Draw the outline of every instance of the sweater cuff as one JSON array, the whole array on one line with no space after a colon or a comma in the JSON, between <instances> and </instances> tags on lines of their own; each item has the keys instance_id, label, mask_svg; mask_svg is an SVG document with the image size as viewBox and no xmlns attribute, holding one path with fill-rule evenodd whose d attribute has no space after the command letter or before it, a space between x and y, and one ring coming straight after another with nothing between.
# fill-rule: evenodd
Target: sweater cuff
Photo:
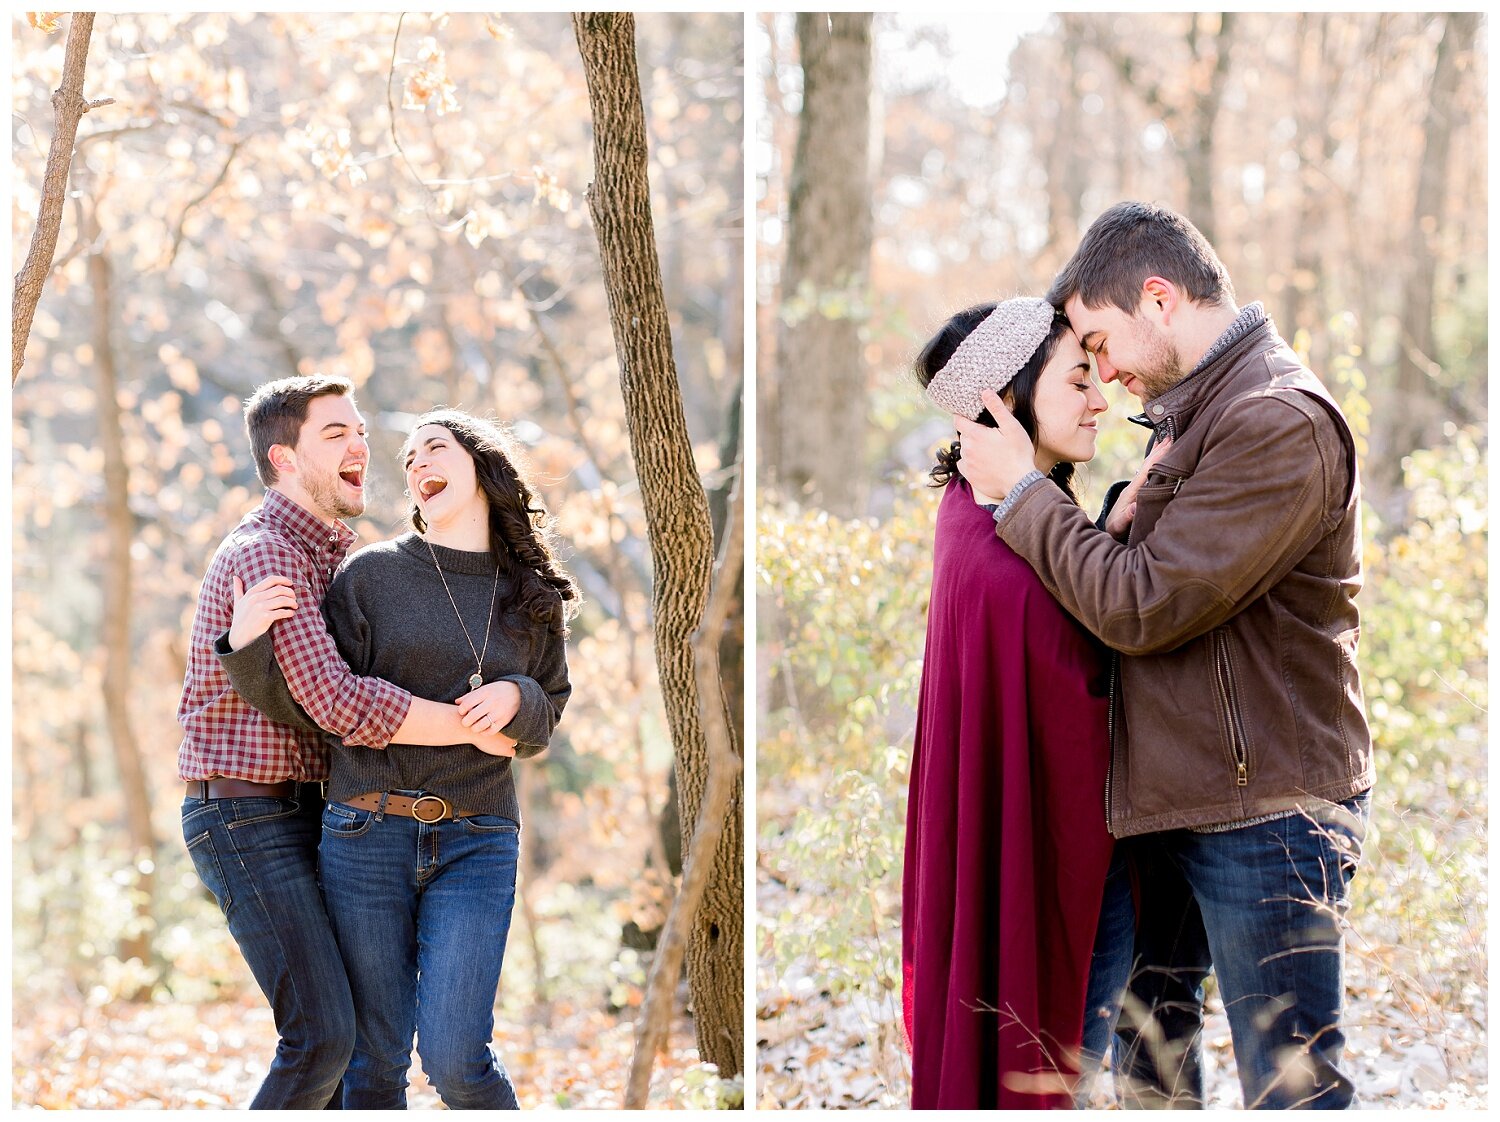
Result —
<instances>
[{"instance_id":1,"label":"sweater cuff","mask_svg":"<svg viewBox=\"0 0 1500 1122\"><path fill-rule=\"evenodd\" d=\"M1036 469L1032 469L1021 478L998 506L993 509L992 514L997 526L1002 523L1004 519L1014 507L1022 494L1034 484L1045 480L1046 476Z\"/></svg>"},{"instance_id":2,"label":"sweater cuff","mask_svg":"<svg viewBox=\"0 0 1500 1122\"><path fill-rule=\"evenodd\" d=\"M525 758L537 755L545 750L556 722L556 715L550 699L537 681L527 675L513 674L496 679L514 683L520 691L521 699L517 712L510 723L499 731L516 741L516 758Z\"/></svg>"}]
</instances>

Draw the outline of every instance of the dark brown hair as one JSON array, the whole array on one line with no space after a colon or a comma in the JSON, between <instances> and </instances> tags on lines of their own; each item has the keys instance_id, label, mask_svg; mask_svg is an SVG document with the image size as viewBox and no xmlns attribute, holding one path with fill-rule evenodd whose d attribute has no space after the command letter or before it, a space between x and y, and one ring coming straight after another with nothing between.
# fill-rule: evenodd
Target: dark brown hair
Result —
<instances>
[{"instance_id":1,"label":"dark brown hair","mask_svg":"<svg viewBox=\"0 0 1500 1122\"><path fill-rule=\"evenodd\" d=\"M1071 328L1065 316L1057 310L1048 334L1006 388L1003 395L1009 399L1013 414L1036 446L1037 428L1033 407L1036 388L1041 374L1051 357L1058 341ZM996 303L983 303L964 310L952 316L924 347L914 362L914 371L918 381L925 388L949 360L959 345L996 307ZM929 473L934 487L945 486L958 472L957 464L961 456L960 443L955 439L948 448L938 450L936 463ZM1074 464L1060 461L1047 476L1077 503L1073 484ZM995 427L995 420L988 410L983 410L976 420L987 427Z\"/></svg>"},{"instance_id":2,"label":"dark brown hair","mask_svg":"<svg viewBox=\"0 0 1500 1122\"><path fill-rule=\"evenodd\" d=\"M514 617L519 615L523 627L544 627L559 634L568 635L567 621L577 614L581 596L573 579L562 569L555 555L556 537L552 518L538 500L525 472L525 461L515 440L499 423L453 409L437 409L421 415L412 426L412 435L425 425L438 425L448 430L474 461L476 480L488 503L490 549L504 575L510 578L510 590L502 612L502 625L516 632ZM414 501L408 513L411 523L418 532L426 532L426 522ZM402 453L403 460L410 448L410 437Z\"/></svg>"},{"instance_id":3,"label":"dark brown hair","mask_svg":"<svg viewBox=\"0 0 1500 1122\"><path fill-rule=\"evenodd\" d=\"M345 377L334 375L310 375L290 377L266 383L258 387L244 405L244 419L258 478L268 488L278 480L278 474L269 457L270 448L278 443L295 450L302 425L306 420L310 401L320 396L353 394L353 384Z\"/></svg>"},{"instance_id":4,"label":"dark brown hair","mask_svg":"<svg viewBox=\"0 0 1500 1122\"><path fill-rule=\"evenodd\" d=\"M1046 299L1060 308L1076 295L1087 308L1096 309L1109 304L1133 316L1139 308L1144 281L1154 274L1175 283L1193 302L1215 305L1234 303L1234 291L1226 270L1207 240L1186 218L1160 205L1128 201L1111 206L1090 225L1076 251L1053 282Z\"/></svg>"}]
</instances>

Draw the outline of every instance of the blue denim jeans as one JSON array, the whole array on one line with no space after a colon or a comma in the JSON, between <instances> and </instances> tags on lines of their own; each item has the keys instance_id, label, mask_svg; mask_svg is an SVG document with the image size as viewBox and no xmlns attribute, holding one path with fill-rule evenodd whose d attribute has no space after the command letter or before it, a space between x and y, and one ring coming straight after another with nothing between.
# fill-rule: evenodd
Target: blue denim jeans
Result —
<instances>
[{"instance_id":1,"label":"blue denim jeans","mask_svg":"<svg viewBox=\"0 0 1500 1122\"><path fill-rule=\"evenodd\" d=\"M449 1109L519 1109L513 1084L491 1046L493 1010L511 917L519 852L519 825L503 817L482 815L431 823L330 802L324 812L321 865L329 915L345 962L356 1011L356 1044L345 1080L344 1108L404 1109L414 1034L425 1073Z\"/></svg>"},{"instance_id":2,"label":"blue denim jeans","mask_svg":"<svg viewBox=\"0 0 1500 1122\"><path fill-rule=\"evenodd\" d=\"M1086 1107L1093 1084L1114 1035L1131 974L1134 956L1135 906L1132 894L1127 850L1122 844L1116 844L1105 883L1103 902L1093 951L1086 995L1080 1068L1081 1079L1075 1093L1075 1105L1081 1109Z\"/></svg>"},{"instance_id":3,"label":"blue denim jeans","mask_svg":"<svg viewBox=\"0 0 1500 1122\"><path fill-rule=\"evenodd\" d=\"M317 878L317 852L322 799L314 785L302 786L303 798L185 799L181 809L184 840L199 877L217 898L230 930L271 1007L280 1040L265 1079L250 1104L252 1109L338 1109L341 1099L340 1082L354 1046L354 1011L344 967L328 919Z\"/></svg>"},{"instance_id":4,"label":"blue denim jeans","mask_svg":"<svg viewBox=\"0 0 1500 1122\"><path fill-rule=\"evenodd\" d=\"M1342 1032L1344 937L1350 883L1360 860L1370 804L1367 792L1341 804L1329 804L1286 818L1217 834L1178 830L1132 840L1133 857L1141 874L1141 915L1135 942L1138 960L1126 1006L1145 1015L1123 1017L1115 1049L1127 1086L1126 1105L1194 1107L1203 1104L1201 1041L1203 982L1213 969L1231 1027L1236 1062L1246 1108L1347 1108L1355 1099L1354 1085L1340 1068L1344 1039Z\"/></svg>"}]
</instances>

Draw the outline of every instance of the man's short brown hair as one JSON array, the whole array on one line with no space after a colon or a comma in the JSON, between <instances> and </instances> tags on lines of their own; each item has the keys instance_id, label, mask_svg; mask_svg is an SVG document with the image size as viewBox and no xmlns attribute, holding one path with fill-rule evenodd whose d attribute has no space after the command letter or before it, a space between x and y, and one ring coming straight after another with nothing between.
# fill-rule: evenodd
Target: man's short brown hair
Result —
<instances>
[{"instance_id":1,"label":"man's short brown hair","mask_svg":"<svg viewBox=\"0 0 1500 1122\"><path fill-rule=\"evenodd\" d=\"M1160 276L1178 286L1193 302L1217 305L1234 302L1234 293L1227 271L1206 239L1186 218L1160 205L1128 201L1112 205L1091 224L1073 255L1053 283L1046 299L1060 309L1076 295L1087 308L1096 309L1108 304L1134 315L1140 306L1142 285L1149 276Z\"/></svg>"},{"instance_id":2,"label":"man's short brown hair","mask_svg":"<svg viewBox=\"0 0 1500 1122\"><path fill-rule=\"evenodd\" d=\"M245 403L244 417L257 475L262 485L269 487L277 481L278 474L269 457L270 448L277 443L295 449L312 398L331 395L353 395L353 385L347 378L335 375L309 375L285 378L260 385Z\"/></svg>"}]
</instances>

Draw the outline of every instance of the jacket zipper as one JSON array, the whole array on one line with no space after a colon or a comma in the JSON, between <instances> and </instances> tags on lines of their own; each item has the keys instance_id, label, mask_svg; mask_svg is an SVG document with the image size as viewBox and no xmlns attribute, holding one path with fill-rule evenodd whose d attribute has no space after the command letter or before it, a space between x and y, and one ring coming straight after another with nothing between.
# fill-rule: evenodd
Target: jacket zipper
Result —
<instances>
[{"instance_id":1,"label":"jacket zipper","mask_svg":"<svg viewBox=\"0 0 1500 1122\"><path fill-rule=\"evenodd\" d=\"M1111 652L1107 724L1110 755L1106 776L1105 805L1107 827L1113 834L1115 821L1113 810L1113 785L1117 755L1116 736L1116 711L1121 655L1117 652ZM1173 495L1175 496L1187 476L1178 474L1174 469L1162 472L1174 478ZM1175 427L1169 417L1161 427L1171 437ZM1127 534L1127 545L1135 544L1135 527L1133 523ZM1143 414L1139 420L1145 420Z\"/></svg>"},{"instance_id":2,"label":"jacket zipper","mask_svg":"<svg viewBox=\"0 0 1500 1122\"><path fill-rule=\"evenodd\" d=\"M1112 807L1113 781L1116 751L1115 738L1115 716L1116 694L1120 653L1111 651L1110 672L1108 694L1108 713L1107 718L1109 753L1109 760L1106 777L1106 823L1109 830L1113 832L1114 819Z\"/></svg>"},{"instance_id":3,"label":"jacket zipper","mask_svg":"<svg viewBox=\"0 0 1500 1122\"><path fill-rule=\"evenodd\" d=\"M1241 720L1228 649L1227 640L1222 631L1214 631L1214 643L1216 682L1227 714L1232 750L1236 766L1236 785L1241 787L1248 786L1248 740Z\"/></svg>"}]
</instances>

